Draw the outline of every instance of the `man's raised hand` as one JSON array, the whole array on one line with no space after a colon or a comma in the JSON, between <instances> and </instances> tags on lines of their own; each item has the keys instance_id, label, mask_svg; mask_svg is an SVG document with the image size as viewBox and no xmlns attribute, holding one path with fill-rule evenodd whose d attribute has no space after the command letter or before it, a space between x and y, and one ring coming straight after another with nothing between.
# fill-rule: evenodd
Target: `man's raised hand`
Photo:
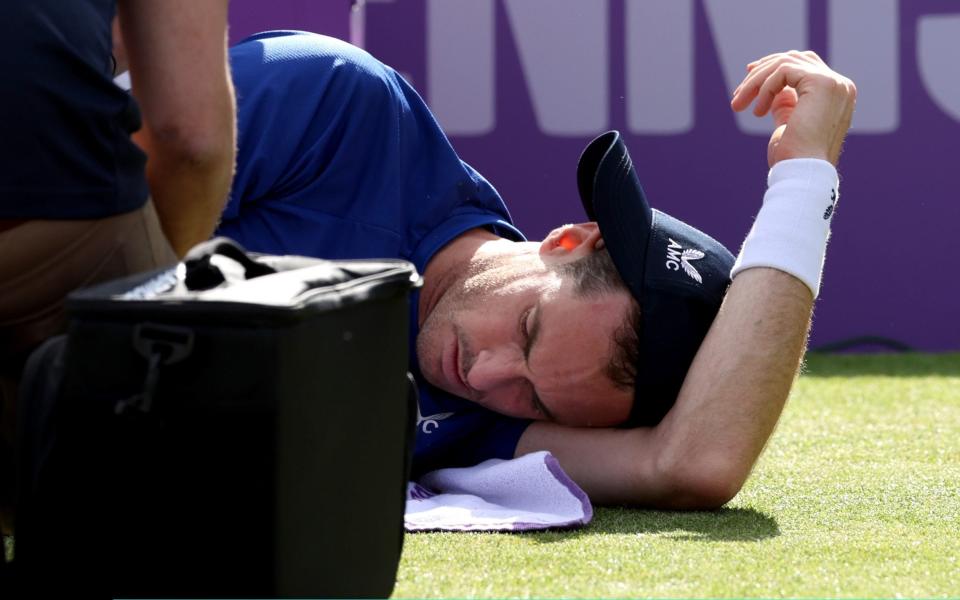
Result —
<instances>
[{"instance_id":1,"label":"man's raised hand","mask_svg":"<svg viewBox=\"0 0 960 600\"><path fill-rule=\"evenodd\" d=\"M747 75L734 92L730 107L739 112L755 101L753 113L759 117L773 111L775 129L768 147L768 162L771 167L779 161L794 158L821 158L837 165L843 140L850 125L856 99L856 87L852 81L830 69L815 52L792 51L768 55L747 65Z\"/></svg>"}]
</instances>

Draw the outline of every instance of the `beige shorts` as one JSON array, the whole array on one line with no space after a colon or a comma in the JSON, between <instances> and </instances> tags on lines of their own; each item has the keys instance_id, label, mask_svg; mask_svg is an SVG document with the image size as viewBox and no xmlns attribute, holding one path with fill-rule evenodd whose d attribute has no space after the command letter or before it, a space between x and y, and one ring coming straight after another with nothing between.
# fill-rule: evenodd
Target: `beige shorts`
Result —
<instances>
[{"instance_id":1,"label":"beige shorts","mask_svg":"<svg viewBox=\"0 0 960 600\"><path fill-rule=\"evenodd\" d=\"M95 283L172 264L176 258L163 234L152 203L148 202L143 208L132 212L96 220L34 220L0 233L0 363L31 349L47 338L61 331L64 326L63 300L70 291Z\"/></svg>"},{"instance_id":2,"label":"beige shorts","mask_svg":"<svg viewBox=\"0 0 960 600\"><path fill-rule=\"evenodd\" d=\"M164 236L152 203L148 201L144 207L132 212L96 220L30 220L0 231L0 404L6 414L0 413L0 431L8 435L12 419L12 398L22 365L30 351L47 338L63 331L65 327L64 300L69 292L91 284L176 263L176 257Z\"/></svg>"}]
</instances>

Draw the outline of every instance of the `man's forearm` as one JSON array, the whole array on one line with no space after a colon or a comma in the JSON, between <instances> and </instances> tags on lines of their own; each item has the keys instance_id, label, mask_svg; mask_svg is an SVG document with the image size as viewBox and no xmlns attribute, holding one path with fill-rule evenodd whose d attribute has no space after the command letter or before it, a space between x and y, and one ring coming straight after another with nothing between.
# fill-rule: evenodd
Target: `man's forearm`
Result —
<instances>
[{"instance_id":1,"label":"man's forearm","mask_svg":"<svg viewBox=\"0 0 960 600\"><path fill-rule=\"evenodd\" d=\"M133 90L143 113L143 129L133 137L148 154L147 177L161 223L175 251L181 256L193 245L208 238L214 229L227 197L233 173L236 139L234 94L227 61L226 32L227 0L196 2L189 0L121 0L118 4L120 28L129 61Z\"/></svg>"},{"instance_id":2,"label":"man's forearm","mask_svg":"<svg viewBox=\"0 0 960 600\"><path fill-rule=\"evenodd\" d=\"M164 232L178 256L183 256L192 246L209 238L217 224L228 195L233 175L234 159L234 142L232 134L213 141L210 147L191 147L179 140L166 140L147 129L133 137L148 155L146 174L157 212ZM224 122L222 131L228 134L233 130L230 122ZM224 115L233 116L232 106L224 107Z\"/></svg>"},{"instance_id":3,"label":"man's forearm","mask_svg":"<svg viewBox=\"0 0 960 600\"><path fill-rule=\"evenodd\" d=\"M688 374L675 406L655 431L662 442L658 444L657 471L671 474L672 489L666 489L660 506L683 507L719 505L733 497L743 484L771 434L782 411L804 353L813 300L810 290L799 279L775 269L757 268L744 271L734 279L723 305Z\"/></svg>"}]
</instances>

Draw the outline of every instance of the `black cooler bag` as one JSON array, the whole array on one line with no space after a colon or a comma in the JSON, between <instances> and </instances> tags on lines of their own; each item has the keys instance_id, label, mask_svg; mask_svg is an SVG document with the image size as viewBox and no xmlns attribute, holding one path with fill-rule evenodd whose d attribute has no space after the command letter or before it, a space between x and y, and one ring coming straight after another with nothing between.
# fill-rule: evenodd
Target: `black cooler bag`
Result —
<instances>
[{"instance_id":1,"label":"black cooler bag","mask_svg":"<svg viewBox=\"0 0 960 600\"><path fill-rule=\"evenodd\" d=\"M216 240L195 248L179 268L120 280L74 293L67 302L71 322L65 346L42 349L29 368L23 386L34 405L26 409L16 561L24 589L38 593L51 590L119 597L388 596L393 588L402 545L404 500L413 440L415 389L407 373L409 292L420 283L414 266L404 261L326 261L300 257L248 256L227 240Z\"/></svg>"}]
</instances>

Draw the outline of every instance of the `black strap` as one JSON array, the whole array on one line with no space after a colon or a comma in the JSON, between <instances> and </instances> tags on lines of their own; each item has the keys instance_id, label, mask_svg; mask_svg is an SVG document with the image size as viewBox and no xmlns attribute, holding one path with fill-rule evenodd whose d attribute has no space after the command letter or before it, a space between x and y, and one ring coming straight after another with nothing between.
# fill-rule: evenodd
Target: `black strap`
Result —
<instances>
[{"instance_id":1,"label":"black strap","mask_svg":"<svg viewBox=\"0 0 960 600\"><path fill-rule=\"evenodd\" d=\"M245 279L250 279L264 275L275 273L275 269L252 258L246 252L237 242L225 237L218 237L194 246L183 259L186 267L185 284L188 289L194 291L212 289L224 283L225 279L220 269L211 263L212 257L216 255L224 256L235 261L245 268Z\"/></svg>"}]
</instances>

